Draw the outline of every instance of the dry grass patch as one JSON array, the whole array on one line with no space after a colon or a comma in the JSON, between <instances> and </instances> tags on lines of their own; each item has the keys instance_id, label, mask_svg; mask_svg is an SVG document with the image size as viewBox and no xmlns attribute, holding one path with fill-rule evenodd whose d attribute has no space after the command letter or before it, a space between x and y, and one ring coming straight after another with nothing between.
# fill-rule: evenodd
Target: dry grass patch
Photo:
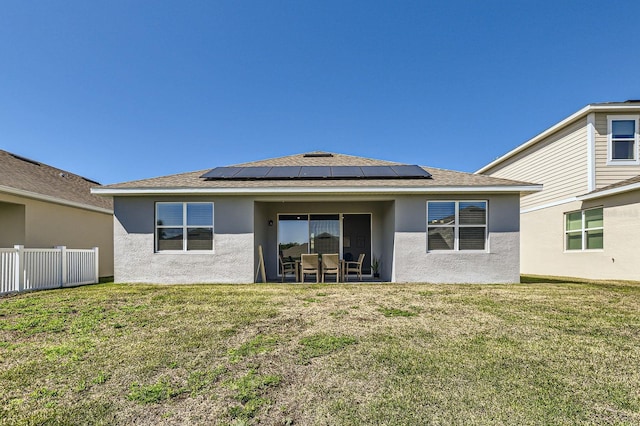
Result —
<instances>
[{"instance_id":1,"label":"dry grass patch","mask_svg":"<svg viewBox=\"0 0 640 426\"><path fill-rule=\"evenodd\" d=\"M538 279L524 285L335 285L157 286L108 284L19 295L0 299L0 424L415 424L418 418L423 424L640 424L640 330L640 286L632 283L545 283Z\"/></svg>"}]
</instances>

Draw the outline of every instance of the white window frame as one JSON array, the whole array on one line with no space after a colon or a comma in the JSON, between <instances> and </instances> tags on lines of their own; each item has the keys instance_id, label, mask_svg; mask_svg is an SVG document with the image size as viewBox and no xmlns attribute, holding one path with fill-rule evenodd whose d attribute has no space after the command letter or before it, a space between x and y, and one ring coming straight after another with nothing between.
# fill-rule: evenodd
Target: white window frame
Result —
<instances>
[{"instance_id":1,"label":"white window frame","mask_svg":"<svg viewBox=\"0 0 640 426\"><path fill-rule=\"evenodd\" d=\"M426 238L427 242L426 247L428 253L449 253L453 252L460 253L484 253L489 252L489 229L488 225L489 205L489 200L443 200L435 199L433 200L428 200L426 204L426 226L427 224ZM451 202L455 203L455 215L454 224L448 225L443 224L433 225L429 224L429 202ZM468 227L472 228L485 227L485 246L483 250L461 250L459 247L459 229ZM454 229L454 248L451 250L429 250L429 228L434 228L436 227L449 227ZM484 225L476 224L460 224L459 217L459 204L468 202L481 202L485 203L485 221Z\"/></svg>"},{"instance_id":2,"label":"white window frame","mask_svg":"<svg viewBox=\"0 0 640 426\"><path fill-rule=\"evenodd\" d=\"M154 227L154 252L160 254L167 253L171 254L182 253L196 254L201 253L205 253L210 254L215 252L215 209L214 202L196 202L169 201L165 202L155 202ZM211 250L187 250L188 229L193 227L204 228L210 228L212 231L212 246ZM158 250L158 230L164 228L183 228L183 235L182 250ZM210 226L206 225L188 226L187 221L187 204L204 204L211 205L212 211L212 225ZM165 204L182 204L182 225L157 225L158 211L158 206Z\"/></svg>"},{"instance_id":3,"label":"white window frame","mask_svg":"<svg viewBox=\"0 0 640 426\"><path fill-rule=\"evenodd\" d=\"M640 115L609 115L607 118L608 127L607 142L607 165L617 166L640 165L640 151L639 142L640 144L639 127ZM635 130L633 138L617 138L614 140L612 124L615 121L635 121ZM634 143L633 149L634 159L613 159L613 145L614 141L630 141Z\"/></svg>"},{"instance_id":4,"label":"white window frame","mask_svg":"<svg viewBox=\"0 0 640 426\"><path fill-rule=\"evenodd\" d=\"M564 251L567 253L594 252L600 252L604 250L604 210L603 206L599 206L586 209L577 210L566 212L564 214ZM594 231L597 230L602 230L603 236L603 247L595 249L586 249L587 238L586 240L587 231ZM599 227L586 228L586 212L599 209L602 210L603 220L603 226ZM567 230L567 215L579 212L581 213L581 228L578 230ZM581 232L581 249L568 249L567 238L569 233L576 233Z\"/></svg>"}]
</instances>

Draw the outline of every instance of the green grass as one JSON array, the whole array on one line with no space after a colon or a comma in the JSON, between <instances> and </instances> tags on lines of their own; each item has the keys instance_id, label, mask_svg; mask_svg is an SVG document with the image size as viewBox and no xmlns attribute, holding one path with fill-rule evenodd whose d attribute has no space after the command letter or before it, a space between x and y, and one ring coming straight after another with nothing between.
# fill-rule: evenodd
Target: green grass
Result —
<instances>
[{"instance_id":1,"label":"green grass","mask_svg":"<svg viewBox=\"0 0 640 426\"><path fill-rule=\"evenodd\" d=\"M551 277L524 277L522 285L353 285L215 285L163 286L106 284L25 294L0 298L0 425L153 424L339 424L356 425L383 424L405 425L422 424L640 424L640 283L592 282Z\"/></svg>"}]
</instances>

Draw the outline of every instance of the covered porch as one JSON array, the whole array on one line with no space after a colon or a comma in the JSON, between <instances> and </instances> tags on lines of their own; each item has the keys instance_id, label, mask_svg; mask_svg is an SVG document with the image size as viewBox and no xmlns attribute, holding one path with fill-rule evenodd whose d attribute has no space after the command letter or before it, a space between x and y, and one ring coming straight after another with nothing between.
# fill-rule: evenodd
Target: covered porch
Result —
<instances>
[{"instance_id":1,"label":"covered porch","mask_svg":"<svg viewBox=\"0 0 640 426\"><path fill-rule=\"evenodd\" d=\"M302 254L318 254L320 259L323 254L337 254L341 262L358 260L360 255L364 254L362 265L362 281L390 281L392 276L394 233L394 200L366 201L337 201L333 200L291 201L255 201L254 206L254 238L255 247L262 246L265 271L267 282L282 282L282 276L279 258L299 268ZM301 282L300 274L286 273L284 279L288 282ZM345 275L341 273L338 282L358 281L356 274ZM306 282L316 282L316 277L307 275ZM337 277L333 274L325 281L334 283ZM259 260L256 249L255 267L259 269ZM320 280L322 271L319 266Z\"/></svg>"}]
</instances>

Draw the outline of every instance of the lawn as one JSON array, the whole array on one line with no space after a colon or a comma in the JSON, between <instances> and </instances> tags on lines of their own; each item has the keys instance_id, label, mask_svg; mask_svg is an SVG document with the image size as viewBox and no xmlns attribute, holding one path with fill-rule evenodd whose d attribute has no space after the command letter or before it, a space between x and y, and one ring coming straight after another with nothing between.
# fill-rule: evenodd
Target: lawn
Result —
<instances>
[{"instance_id":1,"label":"lawn","mask_svg":"<svg viewBox=\"0 0 640 426\"><path fill-rule=\"evenodd\" d=\"M400 285L396 284L300 285L212 285L164 286L103 284L0 298L0 424L267 424L271 425L470 424L640 424L640 283L566 283L537 280L515 285Z\"/></svg>"}]
</instances>

